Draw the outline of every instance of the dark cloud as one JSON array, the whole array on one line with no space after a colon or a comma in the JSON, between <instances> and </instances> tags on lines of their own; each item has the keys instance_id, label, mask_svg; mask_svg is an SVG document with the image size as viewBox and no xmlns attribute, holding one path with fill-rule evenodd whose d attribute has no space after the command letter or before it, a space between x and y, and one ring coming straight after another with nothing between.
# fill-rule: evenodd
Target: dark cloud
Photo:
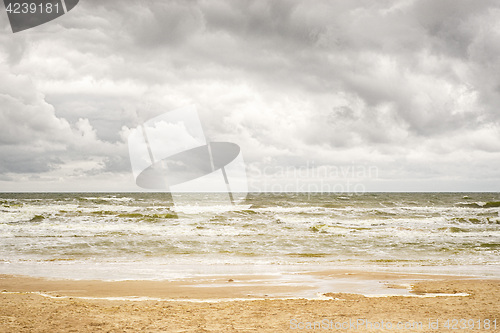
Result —
<instances>
[{"instance_id":1,"label":"dark cloud","mask_svg":"<svg viewBox=\"0 0 500 333\"><path fill-rule=\"evenodd\" d=\"M51 156L50 151L42 152L31 147L6 147L0 147L0 153L2 157L0 160L0 173L5 174L12 173L16 174L31 173L36 174L51 171L57 169L59 165L63 164L63 161L54 156Z\"/></svg>"},{"instance_id":2,"label":"dark cloud","mask_svg":"<svg viewBox=\"0 0 500 333\"><path fill-rule=\"evenodd\" d=\"M125 133L146 119L189 104L197 104L208 138L240 143L248 163L261 166L271 163L299 165L311 158L321 163L371 163L386 169L386 178L437 177L451 169L458 179L471 176L471 168L484 170L500 150L500 114L497 110L500 100L500 45L500 7L497 1L444 0L440 1L303 1L226 0L203 1L107 1L87 0L58 20L20 34L12 34L5 24L0 37L0 109L0 149L3 153L0 172L5 180L13 173L43 174L49 179L73 179L75 173L92 177L125 175L129 170ZM477 158L473 166L466 156ZM490 177L500 178L499 174L489 172Z\"/></svg>"}]
</instances>

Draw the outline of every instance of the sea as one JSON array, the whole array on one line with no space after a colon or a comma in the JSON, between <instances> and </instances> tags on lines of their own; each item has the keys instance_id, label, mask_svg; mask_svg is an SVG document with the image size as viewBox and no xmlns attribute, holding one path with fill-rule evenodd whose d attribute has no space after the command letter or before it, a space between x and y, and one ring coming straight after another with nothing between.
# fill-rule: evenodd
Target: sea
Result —
<instances>
[{"instance_id":1,"label":"sea","mask_svg":"<svg viewBox=\"0 0 500 333\"><path fill-rule=\"evenodd\" d=\"M465 275L500 278L500 193L373 193L351 194L279 193L249 193L244 201L234 205L220 204L215 193L185 193L180 205L166 193L0 193L0 273L52 278L112 280L164 280L181 279L203 275L254 274L272 274L331 269Z\"/></svg>"}]
</instances>

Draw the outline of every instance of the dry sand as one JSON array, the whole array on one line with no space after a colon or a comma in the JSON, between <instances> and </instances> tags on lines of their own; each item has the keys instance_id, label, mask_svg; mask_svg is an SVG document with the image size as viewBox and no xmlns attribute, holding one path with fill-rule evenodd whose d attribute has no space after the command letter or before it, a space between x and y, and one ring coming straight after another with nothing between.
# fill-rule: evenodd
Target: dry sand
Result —
<instances>
[{"instance_id":1,"label":"dry sand","mask_svg":"<svg viewBox=\"0 0 500 333\"><path fill-rule=\"evenodd\" d=\"M404 286L412 284L411 296L366 297L362 295L333 290L317 299L280 299L275 296L291 296L299 294L312 286L285 285L281 287L274 285L270 277L241 276L235 277L208 277L183 281L125 281L117 282L54 280L4 275L0 275L0 332L298 332L328 331L367 332L397 331L404 332L500 332L500 281L444 276L403 275L397 274L330 271L317 273L317 277L327 281L348 277L354 280L381 281L397 293L405 293ZM447 319L451 325L453 319L466 319L469 326L474 321L475 329L448 329L444 327ZM484 328L486 318L490 321L490 329ZM155 299L140 299L131 296L144 296ZM315 323L317 330L306 329ZM111 297L124 297L129 299L108 299ZM497 329L494 328L493 319L497 319ZM459 321L456 328L465 323ZM393 329L387 329L389 323Z\"/></svg>"}]
</instances>

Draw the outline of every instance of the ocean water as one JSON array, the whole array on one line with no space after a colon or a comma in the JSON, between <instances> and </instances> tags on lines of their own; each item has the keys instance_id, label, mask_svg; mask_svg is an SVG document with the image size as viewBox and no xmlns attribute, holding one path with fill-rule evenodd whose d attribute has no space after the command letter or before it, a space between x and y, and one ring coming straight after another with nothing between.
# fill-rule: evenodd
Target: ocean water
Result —
<instances>
[{"instance_id":1,"label":"ocean water","mask_svg":"<svg viewBox=\"0 0 500 333\"><path fill-rule=\"evenodd\" d=\"M219 205L216 194L184 194L183 204L174 206L166 193L2 193L0 199L0 273L64 278L116 280L125 279L172 279L211 274L279 274L283 272L341 268L406 272L439 273L500 277L500 193L367 193L359 195L315 194L249 194L243 203L233 206Z\"/></svg>"}]
</instances>

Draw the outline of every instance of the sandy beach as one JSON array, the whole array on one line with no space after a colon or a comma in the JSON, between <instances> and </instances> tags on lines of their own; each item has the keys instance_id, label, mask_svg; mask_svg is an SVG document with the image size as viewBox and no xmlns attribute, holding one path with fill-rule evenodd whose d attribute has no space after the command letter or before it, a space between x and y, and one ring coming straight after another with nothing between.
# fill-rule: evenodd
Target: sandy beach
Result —
<instances>
[{"instance_id":1,"label":"sandy beach","mask_svg":"<svg viewBox=\"0 0 500 333\"><path fill-rule=\"evenodd\" d=\"M177 218L171 218L163 193L90 193L38 194L3 194L0 258L0 332L294 332L329 331L374 332L389 331L412 332L496 332L500 316L500 273L498 257L499 194L485 193L376 193L348 196L296 194L254 194L246 201L253 206L228 209L208 200L208 206L199 206L195 197L185 196L193 202L183 207Z\"/></svg>"},{"instance_id":2,"label":"sandy beach","mask_svg":"<svg viewBox=\"0 0 500 333\"><path fill-rule=\"evenodd\" d=\"M179 281L90 281L58 280L5 275L0 276L0 332L285 332L298 331L340 331L375 332L394 330L413 332L455 332L462 327L469 331L494 332L500 330L493 320L500 320L500 280L491 280L459 277L363 272L327 271L313 274L327 281L346 277L354 282L377 280L394 293L385 296L348 293L349 287L345 285L313 298L293 297L311 286L306 284L277 287L266 276L210 277Z\"/></svg>"}]
</instances>

